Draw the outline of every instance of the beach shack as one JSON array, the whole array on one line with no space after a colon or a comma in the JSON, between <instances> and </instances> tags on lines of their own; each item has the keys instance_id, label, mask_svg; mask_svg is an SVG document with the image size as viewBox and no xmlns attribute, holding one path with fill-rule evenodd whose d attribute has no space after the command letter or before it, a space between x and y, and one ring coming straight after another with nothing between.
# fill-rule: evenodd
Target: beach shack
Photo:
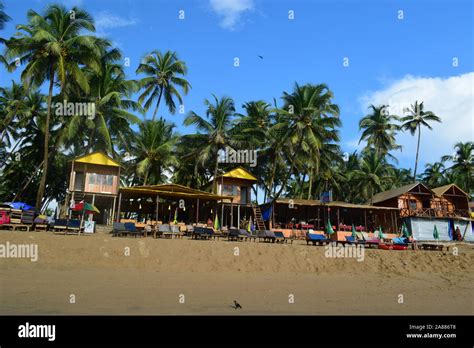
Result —
<instances>
[{"instance_id":1,"label":"beach shack","mask_svg":"<svg viewBox=\"0 0 474 348\"><path fill-rule=\"evenodd\" d=\"M109 156L101 152L95 152L75 158L72 162L68 189L65 202L70 207L82 201L92 204L97 207L100 213L93 216L93 220L100 224L111 224L114 219L114 215L119 187L120 169L120 164ZM73 212L69 208L69 216Z\"/></svg>"},{"instance_id":2,"label":"beach shack","mask_svg":"<svg viewBox=\"0 0 474 348\"><path fill-rule=\"evenodd\" d=\"M260 210L257 206L252 204L252 193L253 187L257 182L257 178L251 173L243 167L238 167L219 175L209 183L208 187L212 190L215 184L217 185L217 194L221 196L229 196L233 199L224 198L219 202L220 218L221 224L230 227L239 227L241 220L248 220L253 215L253 223L258 224L263 230Z\"/></svg>"},{"instance_id":3,"label":"beach shack","mask_svg":"<svg viewBox=\"0 0 474 348\"><path fill-rule=\"evenodd\" d=\"M206 223L210 218L213 222L218 211L218 202L224 199L232 202L233 196L218 195L205 191L195 189L185 186L171 183L166 184L125 187L120 187L119 192L117 210L115 215L117 222L135 222L139 228L148 223L153 224L170 223L177 222L186 224L199 223Z\"/></svg>"},{"instance_id":4,"label":"beach shack","mask_svg":"<svg viewBox=\"0 0 474 348\"><path fill-rule=\"evenodd\" d=\"M463 192L455 185L448 185L432 190L422 183L413 183L402 187L382 192L375 195L372 200L374 205L378 206L380 205L399 208L399 217L405 223L416 240L434 240L433 232L436 225L438 232L439 240L448 241L453 239L453 232L457 228L467 236L466 239L472 238L468 229L469 221L469 212L467 195L463 196Z\"/></svg>"}]
</instances>

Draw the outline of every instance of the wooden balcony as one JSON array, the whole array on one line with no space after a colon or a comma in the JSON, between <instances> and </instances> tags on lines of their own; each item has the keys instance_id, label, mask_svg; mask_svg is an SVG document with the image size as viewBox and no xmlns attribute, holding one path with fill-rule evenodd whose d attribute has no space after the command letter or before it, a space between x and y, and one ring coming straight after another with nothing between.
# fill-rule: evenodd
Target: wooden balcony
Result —
<instances>
[{"instance_id":1,"label":"wooden balcony","mask_svg":"<svg viewBox=\"0 0 474 348\"><path fill-rule=\"evenodd\" d=\"M448 209L434 209L430 208L416 209L408 209L404 208L400 210L400 217L412 217L410 216L417 217L435 217L442 218L442 217L449 218L462 217L469 218L469 211L464 209L446 210Z\"/></svg>"}]
</instances>

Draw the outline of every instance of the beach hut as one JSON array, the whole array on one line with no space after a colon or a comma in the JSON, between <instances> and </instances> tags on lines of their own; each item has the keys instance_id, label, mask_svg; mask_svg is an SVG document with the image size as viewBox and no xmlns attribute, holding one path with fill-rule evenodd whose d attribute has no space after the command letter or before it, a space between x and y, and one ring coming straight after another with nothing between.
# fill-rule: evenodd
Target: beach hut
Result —
<instances>
[{"instance_id":1,"label":"beach hut","mask_svg":"<svg viewBox=\"0 0 474 348\"><path fill-rule=\"evenodd\" d=\"M94 215L93 220L100 224L111 224L114 218L114 213L117 202L118 190L119 190L120 164L116 161L104 153L100 152L94 152L76 158L72 161L69 184L64 205L71 215L73 206L82 201L88 202L97 207L100 213Z\"/></svg>"}]
</instances>

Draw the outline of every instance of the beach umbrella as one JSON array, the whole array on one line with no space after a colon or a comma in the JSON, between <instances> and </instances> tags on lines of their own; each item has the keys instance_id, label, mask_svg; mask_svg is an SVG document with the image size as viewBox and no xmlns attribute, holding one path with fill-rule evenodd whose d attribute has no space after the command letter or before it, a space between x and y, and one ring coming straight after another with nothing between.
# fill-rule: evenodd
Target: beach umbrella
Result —
<instances>
[{"instance_id":1,"label":"beach umbrella","mask_svg":"<svg viewBox=\"0 0 474 348\"><path fill-rule=\"evenodd\" d=\"M217 230L219 229L219 223L218 216L216 213L214 224L214 229Z\"/></svg>"},{"instance_id":2,"label":"beach umbrella","mask_svg":"<svg viewBox=\"0 0 474 348\"><path fill-rule=\"evenodd\" d=\"M434 224L433 236L435 240L439 240L439 234L437 228L436 224L435 226Z\"/></svg>"},{"instance_id":3,"label":"beach umbrella","mask_svg":"<svg viewBox=\"0 0 474 348\"><path fill-rule=\"evenodd\" d=\"M402 235L406 237L407 238L411 237L410 236L410 232L409 232L407 227L405 223L403 223L402 228Z\"/></svg>"},{"instance_id":4,"label":"beach umbrella","mask_svg":"<svg viewBox=\"0 0 474 348\"><path fill-rule=\"evenodd\" d=\"M352 232L351 236L352 236L354 240L357 240L357 236L356 231L354 224L352 224Z\"/></svg>"},{"instance_id":5,"label":"beach umbrella","mask_svg":"<svg viewBox=\"0 0 474 348\"><path fill-rule=\"evenodd\" d=\"M89 214L100 213L100 212L93 204L82 201L76 204L75 204L74 208L71 209L74 211L81 211L87 213L85 214Z\"/></svg>"},{"instance_id":6,"label":"beach umbrella","mask_svg":"<svg viewBox=\"0 0 474 348\"><path fill-rule=\"evenodd\" d=\"M384 239L385 237L382 231L381 226L379 226L378 235L380 239Z\"/></svg>"},{"instance_id":7,"label":"beach umbrella","mask_svg":"<svg viewBox=\"0 0 474 348\"><path fill-rule=\"evenodd\" d=\"M334 231L331 224L330 219L328 216L328 220L326 228L326 234L331 235L335 232Z\"/></svg>"},{"instance_id":8,"label":"beach umbrella","mask_svg":"<svg viewBox=\"0 0 474 348\"><path fill-rule=\"evenodd\" d=\"M178 216L177 207L175 210L173 224L177 224L178 223L177 219L178 221Z\"/></svg>"}]
</instances>

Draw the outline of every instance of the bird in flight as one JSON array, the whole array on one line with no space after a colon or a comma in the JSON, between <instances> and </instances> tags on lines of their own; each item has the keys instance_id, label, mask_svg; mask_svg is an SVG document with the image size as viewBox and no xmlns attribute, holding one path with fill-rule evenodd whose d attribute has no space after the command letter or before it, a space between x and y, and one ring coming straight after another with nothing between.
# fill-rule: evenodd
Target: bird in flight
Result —
<instances>
[{"instance_id":1,"label":"bird in flight","mask_svg":"<svg viewBox=\"0 0 474 348\"><path fill-rule=\"evenodd\" d=\"M259 55L257 56L261 59L263 59L263 56Z\"/></svg>"}]
</instances>

